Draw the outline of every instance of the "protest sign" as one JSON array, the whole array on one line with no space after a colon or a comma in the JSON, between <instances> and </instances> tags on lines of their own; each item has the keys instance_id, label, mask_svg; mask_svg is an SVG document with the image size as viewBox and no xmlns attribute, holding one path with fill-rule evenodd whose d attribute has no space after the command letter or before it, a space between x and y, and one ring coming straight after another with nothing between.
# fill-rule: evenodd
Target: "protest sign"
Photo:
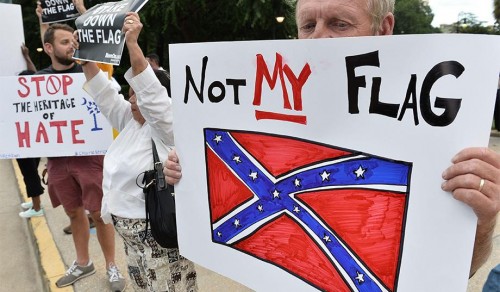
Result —
<instances>
[{"instance_id":1,"label":"protest sign","mask_svg":"<svg viewBox=\"0 0 500 292\"><path fill-rule=\"evenodd\" d=\"M16 4L6 4L0 3L0 34L3 38L0 44L0 51L4 57L0 61L0 76L11 76L16 75L22 71L27 69L26 61L24 59L22 55L21 47L24 42L24 33L21 6Z\"/></svg>"},{"instance_id":2,"label":"protest sign","mask_svg":"<svg viewBox=\"0 0 500 292\"><path fill-rule=\"evenodd\" d=\"M78 74L44 75L32 75L0 78L3 105L0 109L0 126L2 139L0 139L0 159L36 157L104 155L113 139L111 127L93 100L82 88L85 78L83 74Z\"/></svg>"},{"instance_id":3,"label":"protest sign","mask_svg":"<svg viewBox=\"0 0 500 292\"><path fill-rule=\"evenodd\" d=\"M441 189L442 173L451 163L452 156L465 147L488 145L498 74L500 38L496 36L464 35L422 35L331 39L189 44L170 45L170 64L177 153L182 166L182 179L176 186L176 204L180 251L185 257L259 291L466 291L477 218L470 208Z\"/></svg>"},{"instance_id":4,"label":"protest sign","mask_svg":"<svg viewBox=\"0 0 500 292\"><path fill-rule=\"evenodd\" d=\"M51 23L67 21L73 19L77 18L80 14L74 5L73 0L41 0L40 2L42 9L42 23Z\"/></svg>"},{"instance_id":5,"label":"protest sign","mask_svg":"<svg viewBox=\"0 0 500 292\"><path fill-rule=\"evenodd\" d=\"M127 11L137 12L146 4L148 0L124 0L119 2L112 2L96 5L90 9L76 20L75 23L78 33L79 43L79 49L75 51L73 58L78 60L93 61L115 65L119 66L124 46L124 36L122 29Z\"/></svg>"}]
</instances>

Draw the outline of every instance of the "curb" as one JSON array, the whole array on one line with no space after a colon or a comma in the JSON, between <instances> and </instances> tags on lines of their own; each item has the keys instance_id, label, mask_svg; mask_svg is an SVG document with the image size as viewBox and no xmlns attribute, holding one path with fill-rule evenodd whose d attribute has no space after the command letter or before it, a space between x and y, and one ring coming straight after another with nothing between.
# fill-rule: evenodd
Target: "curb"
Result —
<instances>
[{"instance_id":1,"label":"curb","mask_svg":"<svg viewBox=\"0 0 500 292\"><path fill-rule=\"evenodd\" d=\"M74 292L73 286L69 286L62 288L58 288L55 284L58 278L65 274L66 270L64 263L55 243L53 237L46 220L45 216L28 219L28 224L30 231L30 236L36 245L35 251L38 256L37 261L40 267L41 271L45 278L42 282L44 283L44 291L70 292ZM14 169L15 175L23 203L28 200L23 181L22 175L18 166L15 160L11 160Z\"/></svg>"},{"instance_id":2,"label":"curb","mask_svg":"<svg viewBox=\"0 0 500 292\"><path fill-rule=\"evenodd\" d=\"M500 137L500 131L499 131L492 129L490 133L490 136L493 137Z\"/></svg>"}]
</instances>

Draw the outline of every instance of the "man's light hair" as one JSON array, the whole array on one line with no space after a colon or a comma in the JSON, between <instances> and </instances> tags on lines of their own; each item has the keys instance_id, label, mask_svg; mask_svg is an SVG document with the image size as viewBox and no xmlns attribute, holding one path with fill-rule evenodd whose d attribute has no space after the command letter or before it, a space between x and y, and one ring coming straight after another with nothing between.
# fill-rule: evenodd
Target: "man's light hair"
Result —
<instances>
[{"instance_id":1,"label":"man's light hair","mask_svg":"<svg viewBox=\"0 0 500 292\"><path fill-rule=\"evenodd\" d=\"M372 18L372 30L374 34L378 32L384 18L388 13L394 13L395 0L367 0L368 7L368 11Z\"/></svg>"},{"instance_id":2,"label":"man's light hair","mask_svg":"<svg viewBox=\"0 0 500 292\"><path fill-rule=\"evenodd\" d=\"M387 14L388 13L394 13L395 0L367 0L368 11L372 18L372 31L375 35L379 30L380 26L382 23L382 21ZM295 2L295 11L299 0L294 1L292 0L288 0L288 2Z\"/></svg>"}]
</instances>

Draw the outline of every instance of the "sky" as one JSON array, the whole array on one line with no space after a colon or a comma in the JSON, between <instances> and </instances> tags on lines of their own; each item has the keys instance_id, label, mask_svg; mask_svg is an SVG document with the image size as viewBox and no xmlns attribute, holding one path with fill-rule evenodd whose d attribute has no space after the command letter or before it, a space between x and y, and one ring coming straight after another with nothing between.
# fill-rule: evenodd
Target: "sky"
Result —
<instances>
[{"instance_id":1,"label":"sky","mask_svg":"<svg viewBox=\"0 0 500 292\"><path fill-rule=\"evenodd\" d=\"M440 24L449 24L457 22L458 16L460 12L469 12L475 14L478 21L485 21L489 24L494 24L494 19L492 15L493 7L493 0L429 0L429 6L431 7L434 14L434 18L432 24L435 27L439 27Z\"/></svg>"}]
</instances>

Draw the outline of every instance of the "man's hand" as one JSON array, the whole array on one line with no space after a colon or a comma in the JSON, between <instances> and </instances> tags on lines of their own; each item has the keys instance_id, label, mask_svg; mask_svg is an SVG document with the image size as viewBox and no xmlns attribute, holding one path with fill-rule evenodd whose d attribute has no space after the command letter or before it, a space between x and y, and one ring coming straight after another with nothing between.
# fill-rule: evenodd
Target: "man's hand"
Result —
<instances>
[{"instance_id":1,"label":"man's hand","mask_svg":"<svg viewBox=\"0 0 500 292\"><path fill-rule=\"evenodd\" d=\"M92 78L100 72L100 70L96 63L91 61L81 61L77 60L76 62L80 64L82 67L87 81L91 80ZM79 50L79 41L78 32L76 29L73 33L72 45L75 50Z\"/></svg>"},{"instance_id":2,"label":"man's hand","mask_svg":"<svg viewBox=\"0 0 500 292\"><path fill-rule=\"evenodd\" d=\"M22 53L25 58L28 57L29 59L29 48L23 43L21 46Z\"/></svg>"},{"instance_id":3,"label":"man's hand","mask_svg":"<svg viewBox=\"0 0 500 292\"><path fill-rule=\"evenodd\" d=\"M133 45L137 45L138 38L143 26L141 22L138 14L134 12L128 12L125 18L123 27L122 29L125 35L125 39L127 46Z\"/></svg>"},{"instance_id":4,"label":"man's hand","mask_svg":"<svg viewBox=\"0 0 500 292\"><path fill-rule=\"evenodd\" d=\"M478 220L472 261L470 275L473 275L478 268L488 259L492 249L492 237L500 207L500 155L489 148L468 148L459 152L452 160L453 165L443 172L443 177L446 181L442 185L442 190L451 192L454 198L465 203L471 207L477 216Z\"/></svg>"},{"instance_id":5,"label":"man's hand","mask_svg":"<svg viewBox=\"0 0 500 292\"><path fill-rule=\"evenodd\" d=\"M82 0L73 0L73 3L75 7L80 14L84 14L86 11L87 10L85 6L84 5L84 1Z\"/></svg>"},{"instance_id":6,"label":"man's hand","mask_svg":"<svg viewBox=\"0 0 500 292\"><path fill-rule=\"evenodd\" d=\"M125 35L125 42L129 53L131 68L132 66L133 77L141 73L146 69L149 64L145 58L143 53L138 43L138 38L143 26L141 22L138 14L134 12L128 12L125 17L123 26L122 30Z\"/></svg>"},{"instance_id":7,"label":"man's hand","mask_svg":"<svg viewBox=\"0 0 500 292\"><path fill-rule=\"evenodd\" d=\"M41 2L39 1L37 1L37 7L35 11L41 25L42 21L42 11Z\"/></svg>"},{"instance_id":8,"label":"man's hand","mask_svg":"<svg viewBox=\"0 0 500 292\"><path fill-rule=\"evenodd\" d=\"M173 185L179 182L182 176L181 170L181 166L180 166L178 157L174 148L173 150L169 152L167 160L165 161L163 170L167 183Z\"/></svg>"},{"instance_id":9,"label":"man's hand","mask_svg":"<svg viewBox=\"0 0 500 292\"><path fill-rule=\"evenodd\" d=\"M474 211L478 218L478 225L487 224L494 218L500 210L500 155L492 150L487 148L468 148L459 152L452 160L453 165L448 168L443 174L445 181L442 186L443 190L451 192L456 199L461 201L470 206Z\"/></svg>"}]
</instances>

